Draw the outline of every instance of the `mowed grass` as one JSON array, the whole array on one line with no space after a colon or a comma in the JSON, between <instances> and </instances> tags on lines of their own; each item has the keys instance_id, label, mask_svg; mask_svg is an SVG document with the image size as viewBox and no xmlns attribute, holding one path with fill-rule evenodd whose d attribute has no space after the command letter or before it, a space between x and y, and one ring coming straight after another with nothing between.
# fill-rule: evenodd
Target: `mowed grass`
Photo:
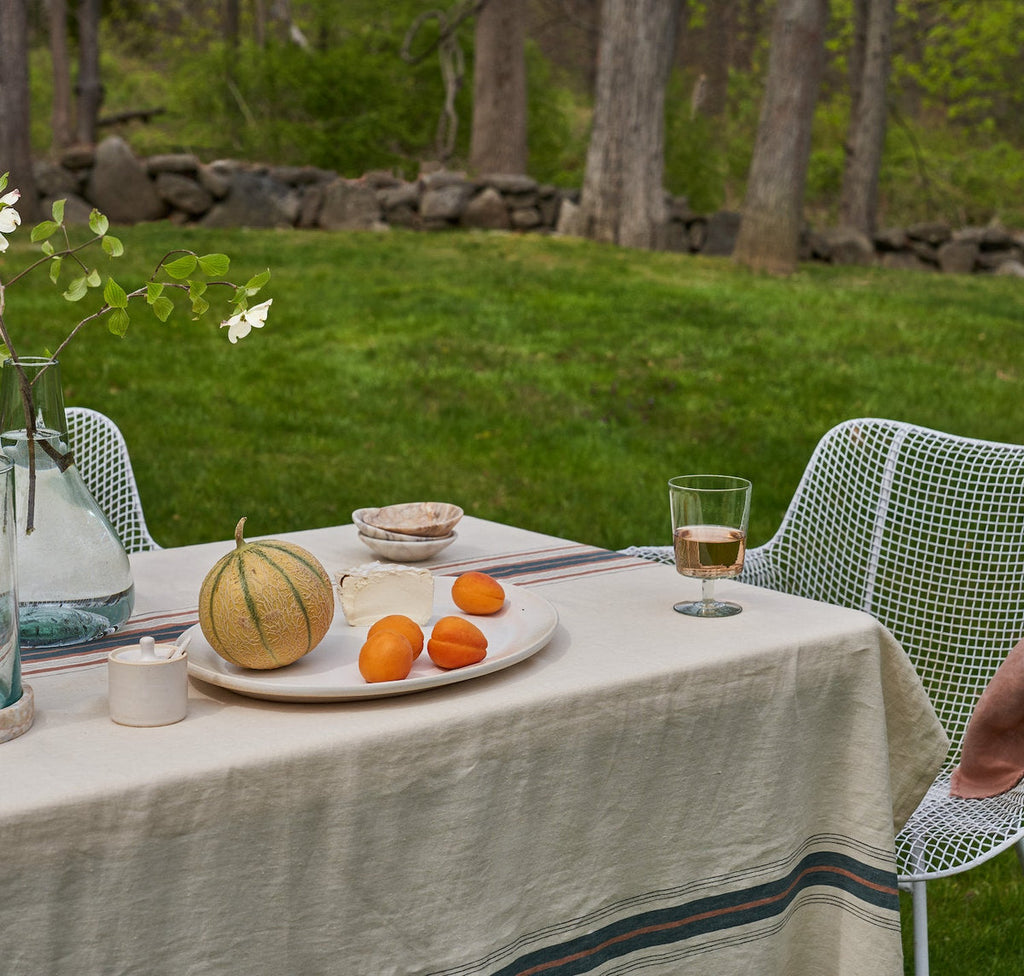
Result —
<instances>
[{"instance_id":1,"label":"mowed grass","mask_svg":"<svg viewBox=\"0 0 1024 976\"><path fill-rule=\"evenodd\" d=\"M117 231L127 246L127 257L105 264L126 288L139 284L167 249L230 253L236 281L270 266L273 307L266 327L233 347L212 318L196 323L185 312L163 325L138 306L127 339L115 339L96 324L62 356L67 403L92 406L114 417L127 437L151 530L165 547L228 538L242 514L252 536L344 522L355 507L427 499L457 502L470 514L611 548L669 541L666 479L687 472L734 473L754 481L751 543L764 542L776 528L816 441L833 424L856 415L892 417L979 438L1020 442L1024 436L1024 283L1018 280L814 266L784 280L752 275L724 260L630 251L580 240L475 234L206 231L156 224ZM933 972L1016 974L1024 957L1024 895L1012 852L976 872L930 885ZM9 290L6 316L22 355L53 349L77 318L42 272ZM5 281L31 254L19 236L0 264Z\"/></svg>"},{"instance_id":2,"label":"mowed grass","mask_svg":"<svg viewBox=\"0 0 1024 976\"><path fill-rule=\"evenodd\" d=\"M138 284L171 246L230 253L236 280L270 266L273 307L266 328L231 346L214 316L194 323L185 312L162 325L139 305L123 341L94 323L62 356L66 401L96 407L115 418L128 440L152 532L165 546L228 538L238 517L247 514L253 535L347 521L356 507L417 499L451 500L476 515L612 548L669 539L665 481L686 471L736 473L755 482L750 539L755 545L773 533L817 439L834 423L853 416L890 416L980 438L1019 440L1024 368L1024 286L1018 280L809 267L786 281L752 275L723 260L631 251L579 240L504 235L266 231L207 232L158 224L119 230L127 257L105 264L125 287ZM42 272L9 289L6 317L22 354L53 349L75 317ZM21 244L0 258L0 275L22 266L28 250Z\"/></svg>"},{"instance_id":3,"label":"mowed grass","mask_svg":"<svg viewBox=\"0 0 1024 976\"><path fill-rule=\"evenodd\" d=\"M1024 877L1015 850L1010 850L974 870L928 883L930 972L936 976L1015 976L1024 971ZM911 898L905 893L901 898L905 976L914 976L913 958Z\"/></svg>"}]
</instances>

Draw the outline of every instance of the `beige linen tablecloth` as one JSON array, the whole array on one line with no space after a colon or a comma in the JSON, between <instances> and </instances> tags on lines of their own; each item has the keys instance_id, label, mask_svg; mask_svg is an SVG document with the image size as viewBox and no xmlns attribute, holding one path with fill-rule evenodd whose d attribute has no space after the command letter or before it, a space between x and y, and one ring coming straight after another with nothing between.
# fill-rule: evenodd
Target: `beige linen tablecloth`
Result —
<instances>
[{"instance_id":1,"label":"beige linen tablecloth","mask_svg":"<svg viewBox=\"0 0 1024 976\"><path fill-rule=\"evenodd\" d=\"M467 682L400 698L322 705L263 702L193 682L187 720L154 730L119 727L108 719L103 651L25 657L39 715L31 732L1 746L0 970L7 976L323 976L627 973L894 976L902 972L892 830L911 811L945 754L945 738L905 655L886 631L866 615L728 582L719 588L745 606L733 619L693 620L672 612L671 603L698 589L673 569L467 517L456 543L428 565L442 576L481 567L541 594L555 606L561 621L548 647L513 668ZM198 583L231 542L133 556L140 631L173 635L194 620ZM347 526L295 534L333 572L372 559Z\"/></svg>"}]
</instances>

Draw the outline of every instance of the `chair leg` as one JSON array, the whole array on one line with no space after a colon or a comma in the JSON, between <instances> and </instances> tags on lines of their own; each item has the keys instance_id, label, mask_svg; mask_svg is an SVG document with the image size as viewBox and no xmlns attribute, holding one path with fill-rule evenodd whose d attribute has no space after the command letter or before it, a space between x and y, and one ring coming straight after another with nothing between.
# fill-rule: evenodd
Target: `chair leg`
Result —
<instances>
[{"instance_id":1,"label":"chair leg","mask_svg":"<svg viewBox=\"0 0 1024 976\"><path fill-rule=\"evenodd\" d=\"M928 930L927 909L926 882L922 881L916 881L911 883L913 917L915 976L929 976Z\"/></svg>"}]
</instances>

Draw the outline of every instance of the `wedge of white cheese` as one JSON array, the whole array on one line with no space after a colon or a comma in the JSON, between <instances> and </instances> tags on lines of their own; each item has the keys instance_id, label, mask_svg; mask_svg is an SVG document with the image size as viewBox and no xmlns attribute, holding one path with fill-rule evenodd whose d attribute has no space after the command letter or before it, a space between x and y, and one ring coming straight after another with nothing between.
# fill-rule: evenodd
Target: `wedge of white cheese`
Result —
<instances>
[{"instance_id":1,"label":"wedge of white cheese","mask_svg":"<svg viewBox=\"0 0 1024 976\"><path fill-rule=\"evenodd\" d=\"M434 578L427 569L388 563L373 562L350 569L341 575L338 583L341 606L347 622L352 626L370 626L382 617L392 614L404 614L422 626L428 622L433 612Z\"/></svg>"}]
</instances>

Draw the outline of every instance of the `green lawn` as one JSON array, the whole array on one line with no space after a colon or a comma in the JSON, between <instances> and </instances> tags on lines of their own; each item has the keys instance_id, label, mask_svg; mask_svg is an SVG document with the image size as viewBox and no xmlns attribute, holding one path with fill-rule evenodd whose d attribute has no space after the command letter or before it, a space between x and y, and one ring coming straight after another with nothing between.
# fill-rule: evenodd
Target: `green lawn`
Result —
<instances>
[{"instance_id":1,"label":"green lawn","mask_svg":"<svg viewBox=\"0 0 1024 976\"><path fill-rule=\"evenodd\" d=\"M1015 851L1010 850L984 865L966 873L932 882L928 884L930 968L933 976L1018 976L1024 969L1024 878ZM906 976L913 975L912 923L910 895L901 895L904 951Z\"/></svg>"},{"instance_id":2,"label":"green lawn","mask_svg":"<svg viewBox=\"0 0 1024 976\"><path fill-rule=\"evenodd\" d=\"M160 224L119 231L129 254L113 264L122 285L136 285L170 245L230 253L238 280L269 265L274 305L266 328L232 347L212 319L194 324L184 312L163 326L141 306L124 341L95 325L62 356L67 401L100 409L117 419L129 441L151 529L165 546L227 537L243 513L254 535L346 521L356 507L413 499L449 499L475 514L610 547L669 540L665 481L689 470L736 473L754 480L751 542L764 541L776 527L815 441L832 424L849 416L891 416L985 439L1019 440L1024 369L1024 285L1014 280L813 267L785 281L752 276L721 260L629 251L573 239L460 234L185 231ZM53 348L74 318L43 273L8 290L7 318L25 353ZM0 275L24 264L25 250L12 247Z\"/></svg>"},{"instance_id":3,"label":"green lawn","mask_svg":"<svg viewBox=\"0 0 1024 976\"><path fill-rule=\"evenodd\" d=\"M116 275L123 286L135 286L170 246L230 253L237 280L271 266L274 305L266 327L233 347L212 320L193 324L185 313L163 326L139 308L127 339L118 340L97 327L62 357L67 402L97 407L116 419L128 439L151 531L166 546L228 538L241 514L253 536L346 521L355 507L421 499L456 501L469 513L608 547L669 540L666 479L687 472L736 473L755 482L750 541L761 543L775 530L817 438L842 418L885 415L984 439L1021 441L1024 412L1024 283L1018 280L811 266L786 281L753 276L722 260L629 251L578 240L467 234L198 231L158 224L118 231L129 251ZM933 973L1015 975L1024 959L1024 895L1013 853L978 871L930 885ZM43 273L9 290L6 317L25 354L53 348L75 318ZM28 256L20 236L0 264L5 280Z\"/></svg>"}]
</instances>

